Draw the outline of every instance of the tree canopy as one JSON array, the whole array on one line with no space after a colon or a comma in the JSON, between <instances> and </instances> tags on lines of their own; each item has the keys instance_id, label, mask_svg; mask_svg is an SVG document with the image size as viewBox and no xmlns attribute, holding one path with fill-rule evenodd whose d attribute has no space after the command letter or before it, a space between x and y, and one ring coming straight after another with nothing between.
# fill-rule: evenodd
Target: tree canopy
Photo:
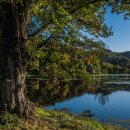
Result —
<instances>
[{"instance_id":1,"label":"tree canopy","mask_svg":"<svg viewBox=\"0 0 130 130\"><path fill-rule=\"evenodd\" d=\"M55 38L63 43L71 43L75 42L80 39L80 40L84 40L84 34L88 34L92 35L94 39L89 39L89 43L91 40L94 41L96 40L94 38L107 37L113 34L112 33L111 26L110 28L105 24L104 19L108 6L112 9L112 13L116 12L117 13L124 13L125 18L127 19L130 15L129 0L121 1L123 0L1 0L0 2L1 4L10 3L12 4L12 8L20 15L28 14L29 16L24 18L27 22L26 30L26 36L28 37L24 38L29 42L35 38L42 37L41 43L39 43L38 48L42 47L45 43L47 43L50 39ZM4 10L1 7L1 11ZM85 37L90 38L86 36L88 35L85 35ZM24 12L24 14L21 13Z\"/></svg>"},{"instance_id":2,"label":"tree canopy","mask_svg":"<svg viewBox=\"0 0 130 130\"><path fill-rule=\"evenodd\" d=\"M101 72L100 59L100 53L104 47L104 43L99 39L102 37L108 37L113 34L112 29L105 24L105 15L108 7L112 8L111 9L112 13L124 13L124 17L126 20L129 16L129 1L111 0L52 0L22 0L3 0L0 4L10 3L16 12L20 15L22 15L18 12L25 12L28 16L25 17L26 22L27 20L25 32L26 36L24 37L27 42L27 44L30 43L29 46L32 57L32 61L30 65L34 67L39 67L39 58L44 66L43 72L45 77L51 76L54 74L61 76L68 76L73 75L68 70L76 71L76 63L77 65L78 73L80 72L84 74L89 72L94 65L93 73ZM53 71L50 71L50 76L47 71L48 69ZM77 60L74 58L71 57L78 57ZM96 55L99 53L99 56ZM83 67L84 69L80 69Z\"/></svg>"},{"instance_id":3,"label":"tree canopy","mask_svg":"<svg viewBox=\"0 0 130 130\"><path fill-rule=\"evenodd\" d=\"M108 7L110 7L113 13L124 13L124 17L128 19L129 13L129 6L127 2L119 1L114 1L106 0L102 1L98 0L88 1L81 0L83 1L56 1L48 0L44 1L40 0L37 4L32 13L31 20L27 28L28 34L33 44L31 44L31 50L33 45L33 57L35 57L34 61L38 63L41 56L44 68L42 72L45 78L51 76L63 78L61 77L70 77L70 75L73 77L82 77L90 72L94 74L95 73L101 73L101 63L100 58L102 54L100 53L105 45L99 39L102 37L110 37L113 33L111 27L107 27L105 23L105 15ZM78 56L77 60L72 59L72 55ZM68 52L67 46L70 47L70 51ZM80 53L77 51L74 49L80 49ZM38 49L41 49L40 53L38 53ZM66 58L64 56L69 60L65 63ZM39 39L37 43L36 39ZM54 46L51 49L50 46ZM79 75L73 75L77 73ZM44 51L44 56L42 55Z\"/></svg>"}]
</instances>

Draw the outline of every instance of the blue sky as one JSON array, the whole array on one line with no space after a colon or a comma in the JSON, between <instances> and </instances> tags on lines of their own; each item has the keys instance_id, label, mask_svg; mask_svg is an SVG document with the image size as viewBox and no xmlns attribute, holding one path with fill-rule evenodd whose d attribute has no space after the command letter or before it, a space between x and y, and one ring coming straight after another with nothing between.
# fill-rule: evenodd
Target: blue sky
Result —
<instances>
[{"instance_id":1,"label":"blue sky","mask_svg":"<svg viewBox=\"0 0 130 130\"><path fill-rule=\"evenodd\" d=\"M102 40L109 46L109 49L113 50L111 51L121 52L126 51L130 51L130 20L124 20L122 15L112 14L111 15L110 11L109 9L106 15L106 18L105 19L108 26L111 27L112 25L112 29L114 33L113 36L112 36L108 38Z\"/></svg>"}]
</instances>

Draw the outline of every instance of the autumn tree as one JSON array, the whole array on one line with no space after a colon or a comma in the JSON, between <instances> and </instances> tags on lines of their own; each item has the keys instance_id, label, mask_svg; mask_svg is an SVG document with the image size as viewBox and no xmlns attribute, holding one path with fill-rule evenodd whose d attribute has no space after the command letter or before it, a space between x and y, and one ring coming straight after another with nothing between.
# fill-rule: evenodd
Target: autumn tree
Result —
<instances>
[{"instance_id":1,"label":"autumn tree","mask_svg":"<svg viewBox=\"0 0 130 130\"><path fill-rule=\"evenodd\" d=\"M72 36L70 30L73 28L75 31L75 38L80 32L80 35L84 31L96 37L106 37L112 34L104 22L104 15L108 6L113 6L113 12L119 9L121 13L126 11L125 10L129 10L129 3L125 5L125 3L130 1L124 1L118 0L0 0L0 110L8 110L9 112L13 112L19 115L30 115L34 109L34 105L24 96L25 81L25 77L26 67L29 61L30 55L27 48L29 44L33 40L39 38L40 36L44 36L41 41L37 48L42 47L50 38L55 37L59 37L63 43L66 43L65 39ZM62 37L62 33L66 34L66 38ZM126 16L130 14L127 11Z\"/></svg>"}]
</instances>

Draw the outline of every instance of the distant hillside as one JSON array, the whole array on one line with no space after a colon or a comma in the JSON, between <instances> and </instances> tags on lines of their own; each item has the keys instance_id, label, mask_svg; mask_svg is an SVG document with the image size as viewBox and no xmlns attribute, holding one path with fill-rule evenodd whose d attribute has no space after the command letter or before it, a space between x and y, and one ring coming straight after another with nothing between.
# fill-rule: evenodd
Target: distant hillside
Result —
<instances>
[{"instance_id":1,"label":"distant hillside","mask_svg":"<svg viewBox=\"0 0 130 130\"><path fill-rule=\"evenodd\" d=\"M103 69L106 70L107 73L130 73L130 51L123 52L119 53L117 52L113 52L110 50L106 50L106 53L104 57L103 58Z\"/></svg>"},{"instance_id":2,"label":"distant hillside","mask_svg":"<svg viewBox=\"0 0 130 130\"><path fill-rule=\"evenodd\" d=\"M126 51L126 52L119 53L119 54L128 58L130 58L130 51Z\"/></svg>"}]
</instances>

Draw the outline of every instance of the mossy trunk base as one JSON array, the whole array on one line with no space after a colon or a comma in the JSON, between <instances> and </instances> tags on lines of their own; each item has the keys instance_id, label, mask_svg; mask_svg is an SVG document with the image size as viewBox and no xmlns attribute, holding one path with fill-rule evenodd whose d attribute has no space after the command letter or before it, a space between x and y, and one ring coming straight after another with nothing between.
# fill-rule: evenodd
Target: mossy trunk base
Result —
<instances>
[{"instance_id":1,"label":"mossy trunk base","mask_svg":"<svg viewBox=\"0 0 130 130\"><path fill-rule=\"evenodd\" d=\"M12 113L15 113L20 116L31 116L34 110L34 105L24 96L25 80L26 66L28 59L28 53L26 49L27 48L17 48L17 49L9 51L4 51L0 56L0 110L3 111L8 111Z\"/></svg>"}]
</instances>

